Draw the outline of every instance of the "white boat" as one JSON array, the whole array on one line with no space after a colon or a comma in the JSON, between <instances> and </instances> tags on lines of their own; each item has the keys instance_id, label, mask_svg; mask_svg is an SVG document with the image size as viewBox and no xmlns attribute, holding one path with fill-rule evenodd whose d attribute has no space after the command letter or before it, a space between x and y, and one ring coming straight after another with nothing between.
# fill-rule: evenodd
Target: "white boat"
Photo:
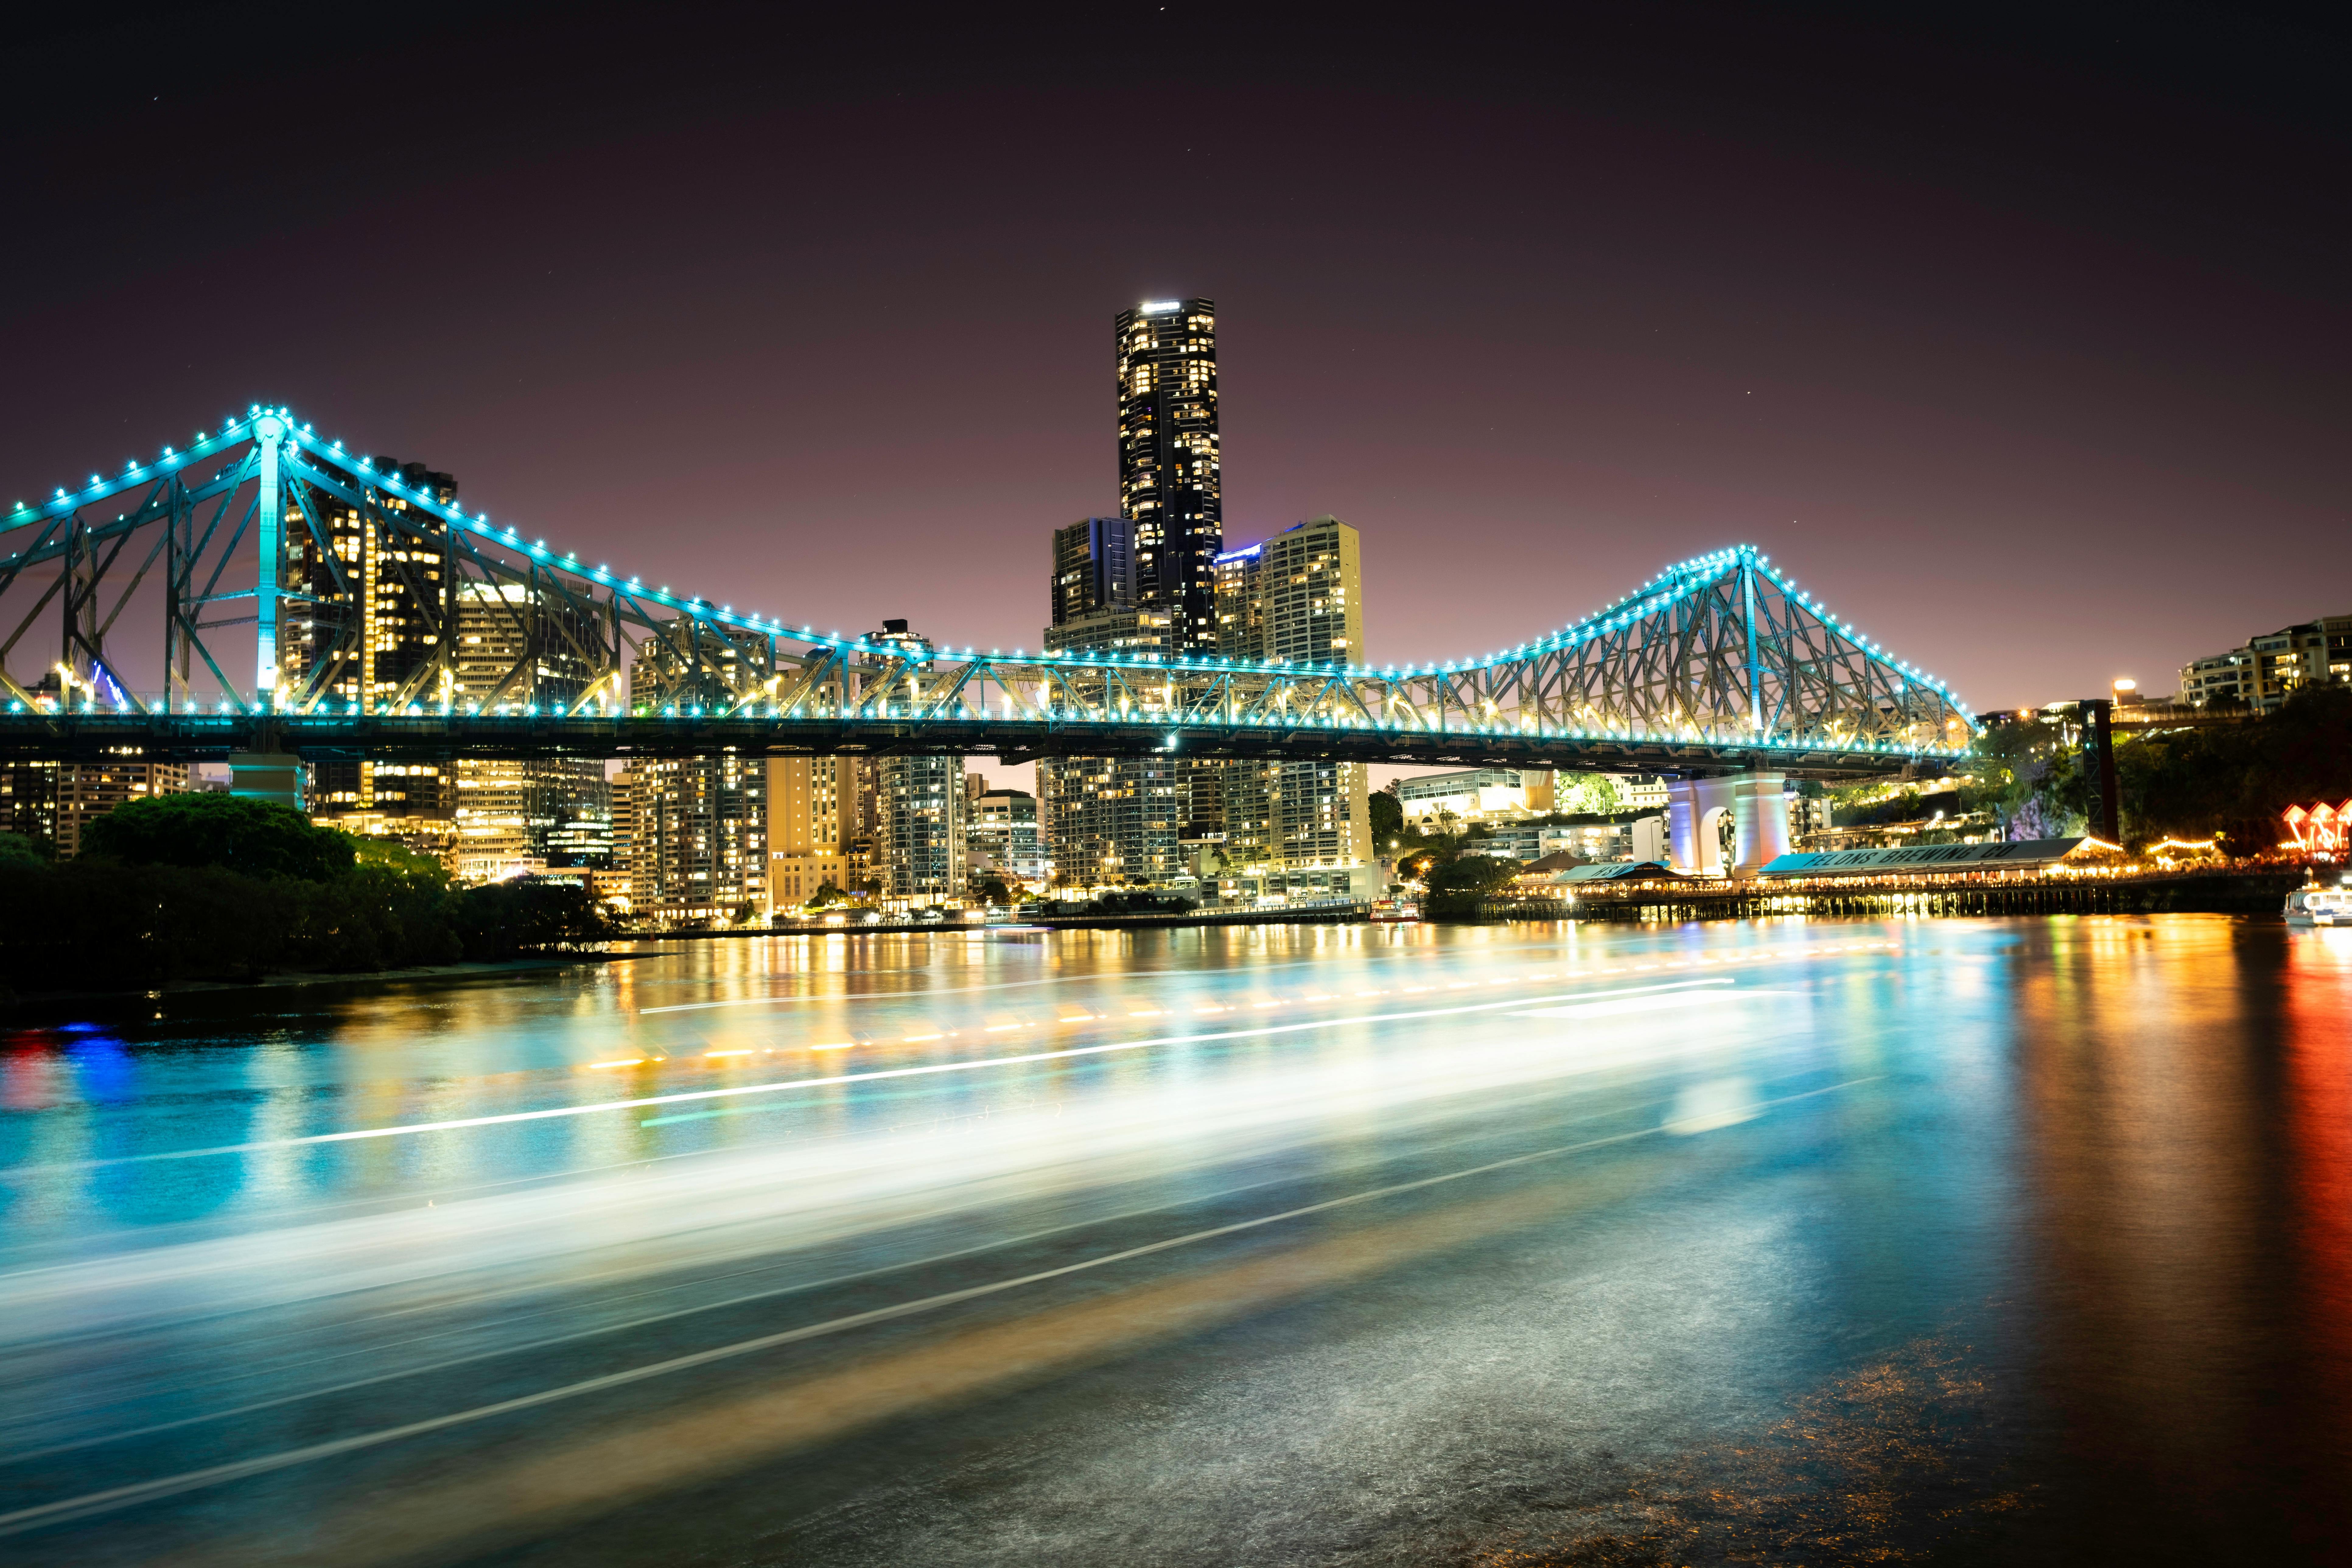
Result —
<instances>
[{"instance_id":1,"label":"white boat","mask_svg":"<svg viewBox=\"0 0 2352 1568\"><path fill-rule=\"evenodd\" d=\"M2322 888L2315 883L2297 889L2287 896L2284 907L2285 921L2291 926L2352 926L2352 884L2331 889Z\"/></svg>"}]
</instances>

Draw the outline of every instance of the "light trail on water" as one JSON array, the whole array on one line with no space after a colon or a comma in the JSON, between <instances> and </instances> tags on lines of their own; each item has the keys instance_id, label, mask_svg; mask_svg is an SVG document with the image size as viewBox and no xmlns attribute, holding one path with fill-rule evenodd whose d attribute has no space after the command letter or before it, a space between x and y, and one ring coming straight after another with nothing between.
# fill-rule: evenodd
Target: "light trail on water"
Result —
<instances>
[{"instance_id":1,"label":"light trail on water","mask_svg":"<svg viewBox=\"0 0 2352 1568\"><path fill-rule=\"evenodd\" d=\"M1288 1222L1455 1184L1471 1178L1671 1133L1667 1124L1538 1150L1447 1173L1395 1184L1192 1232L1062 1265L754 1337L436 1416L0 1514L0 1535L15 1534L475 1423L770 1350L929 1312L1086 1272ZM1757 1103L1759 1110L1829 1095L1877 1079L1872 1075Z\"/></svg>"},{"instance_id":2,"label":"light trail on water","mask_svg":"<svg viewBox=\"0 0 2352 1568\"><path fill-rule=\"evenodd\" d=\"M1480 1013L1505 1012L1547 1002L1564 1003L1737 984L1731 977L1704 977L1609 992L1567 993L1549 997L1522 997L1449 1007L1356 1015L1255 1027L1167 1036L961 1061L940 1062L587 1103L182 1150L7 1168L0 1176L12 1177L230 1155L519 1124L668 1105L789 1092L803 1089L964 1073L1185 1045Z\"/></svg>"}]
</instances>

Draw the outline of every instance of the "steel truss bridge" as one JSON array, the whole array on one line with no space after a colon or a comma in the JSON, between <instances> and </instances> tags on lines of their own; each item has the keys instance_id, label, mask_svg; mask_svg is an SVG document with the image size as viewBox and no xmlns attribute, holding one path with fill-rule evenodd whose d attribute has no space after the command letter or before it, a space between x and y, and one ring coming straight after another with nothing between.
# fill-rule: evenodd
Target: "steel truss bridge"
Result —
<instances>
[{"instance_id":1,"label":"steel truss bridge","mask_svg":"<svg viewBox=\"0 0 2352 1568\"><path fill-rule=\"evenodd\" d=\"M1280 758L1634 771L1697 779L1757 769L1829 778L1874 775L1959 752L1975 733L1971 714L1942 683L1895 658L1820 605L1751 546L1738 546L1675 564L1606 608L1549 635L1485 658L1381 668L1092 652L1003 654L821 633L625 576L460 507L278 410L257 406L188 443L0 516L0 756L93 759L135 746L150 760L208 761L256 753L377 759L680 756L715 752L993 754L1009 763L1043 756L1176 752L1190 759ZM375 632L361 601L388 582L403 590L419 654L390 679L356 680ZM466 668L458 626L495 623L499 666ZM365 523L375 556L363 581L358 553L320 521L331 515Z\"/></svg>"}]
</instances>

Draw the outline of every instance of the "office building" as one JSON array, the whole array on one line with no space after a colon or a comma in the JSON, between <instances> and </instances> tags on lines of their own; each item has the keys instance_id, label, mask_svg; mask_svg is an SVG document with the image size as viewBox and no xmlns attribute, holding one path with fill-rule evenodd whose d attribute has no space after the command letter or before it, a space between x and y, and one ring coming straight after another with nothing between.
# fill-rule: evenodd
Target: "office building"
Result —
<instances>
[{"instance_id":1,"label":"office building","mask_svg":"<svg viewBox=\"0 0 2352 1568\"><path fill-rule=\"evenodd\" d=\"M1214 310L1205 298L1143 302L1115 320L1120 512L1133 522L1134 604L1171 611L1176 652L1208 650L1216 647L1214 563L1223 548Z\"/></svg>"},{"instance_id":2,"label":"office building","mask_svg":"<svg viewBox=\"0 0 2352 1568\"><path fill-rule=\"evenodd\" d=\"M1368 896L1378 851L1371 839L1365 770L1358 762L1229 763L1221 769L1224 866L1262 897L1277 889L1286 896ZM1261 543L1218 556L1215 615L1219 653L1249 661L1314 665L1360 664L1366 661L1360 544L1357 530L1328 515L1297 524Z\"/></svg>"},{"instance_id":3,"label":"office building","mask_svg":"<svg viewBox=\"0 0 2352 1568\"><path fill-rule=\"evenodd\" d=\"M281 634L280 706L301 706L316 699L381 711L415 702L436 704L446 697L440 643L454 580L445 524L429 513L420 514L417 537L388 525L320 489L309 489L320 507L315 518L289 500L285 514L287 616ZM375 473L397 472L407 488L426 492L442 504L456 503L457 480L420 465L379 456L370 460ZM381 511L399 517L412 510L406 499L380 489L371 498Z\"/></svg>"},{"instance_id":4,"label":"office building","mask_svg":"<svg viewBox=\"0 0 2352 1568\"><path fill-rule=\"evenodd\" d=\"M30 840L49 842L59 860L70 860L81 852L85 829L91 821L132 800L188 791L192 786L187 764L145 761L139 747L121 747L91 762L16 761L0 763L0 828Z\"/></svg>"}]
</instances>

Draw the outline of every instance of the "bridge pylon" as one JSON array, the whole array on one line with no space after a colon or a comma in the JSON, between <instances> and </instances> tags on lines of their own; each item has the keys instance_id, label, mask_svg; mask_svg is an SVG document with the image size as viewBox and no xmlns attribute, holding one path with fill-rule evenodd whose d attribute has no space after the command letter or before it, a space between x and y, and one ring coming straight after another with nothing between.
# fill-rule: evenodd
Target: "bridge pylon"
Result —
<instances>
[{"instance_id":1,"label":"bridge pylon","mask_svg":"<svg viewBox=\"0 0 2352 1568\"><path fill-rule=\"evenodd\" d=\"M1780 771L1752 769L1724 776L1671 781L1668 787L1668 826L1675 869L1691 875L1717 875L1726 870L1718 847L1723 826L1728 821L1736 839L1728 875L1747 878L1775 858L1790 852L1786 800L1786 775Z\"/></svg>"}]
</instances>

